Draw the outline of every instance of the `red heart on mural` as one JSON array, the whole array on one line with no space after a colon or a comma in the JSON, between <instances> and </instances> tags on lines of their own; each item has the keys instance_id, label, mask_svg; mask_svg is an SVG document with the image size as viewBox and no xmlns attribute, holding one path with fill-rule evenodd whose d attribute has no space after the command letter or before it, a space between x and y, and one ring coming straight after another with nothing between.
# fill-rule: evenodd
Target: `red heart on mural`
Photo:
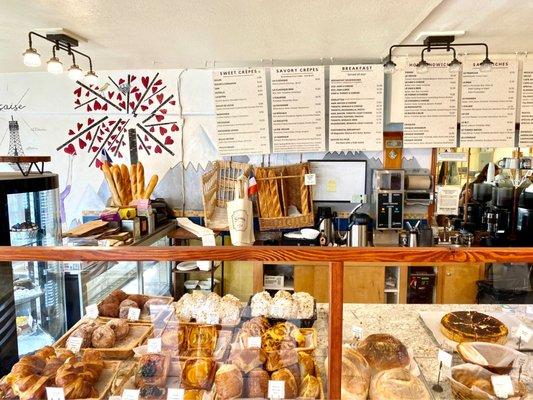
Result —
<instances>
[{"instance_id":1,"label":"red heart on mural","mask_svg":"<svg viewBox=\"0 0 533 400\"><path fill-rule=\"evenodd\" d=\"M152 89L152 93L153 93L157 92L158 88L155 86L153 86Z\"/></svg>"},{"instance_id":2,"label":"red heart on mural","mask_svg":"<svg viewBox=\"0 0 533 400\"><path fill-rule=\"evenodd\" d=\"M117 100L120 100L118 101L122 100L122 96L119 92L119 94L117 94Z\"/></svg>"},{"instance_id":3,"label":"red heart on mural","mask_svg":"<svg viewBox=\"0 0 533 400\"><path fill-rule=\"evenodd\" d=\"M177 125L175 124L173 124L171 128L171 130L172 132L179 131L179 129Z\"/></svg>"},{"instance_id":4,"label":"red heart on mural","mask_svg":"<svg viewBox=\"0 0 533 400\"><path fill-rule=\"evenodd\" d=\"M165 139L165 144L168 145L172 145L174 142L174 140L169 136L168 135Z\"/></svg>"},{"instance_id":5,"label":"red heart on mural","mask_svg":"<svg viewBox=\"0 0 533 400\"><path fill-rule=\"evenodd\" d=\"M134 82L132 81L136 80L137 77L135 76L131 76L130 82Z\"/></svg>"},{"instance_id":6,"label":"red heart on mural","mask_svg":"<svg viewBox=\"0 0 533 400\"><path fill-rule=\"evenodd\" d=\"M159 122L160 122L164 119L164 115L155 115L156 120Z\"/></svg>"},{"instance_id":7,"label":"red heart on mural","mask_svg":"<svg viewBox=\"0 0 533 400\"><path fill-rule=\"evenodd\" d=\"M90 131L89 131L86 136L86 140L90 140L92 139L92 135Z\"/></svg>"},{"instance_id":8,"label":"red heart on mural","mask_svg":"<svg viewBox=\"0 0 533 400\"><path fill-rule=\"evenodd\" d=\"M142 111L146 111L148 108L149 107L145 105L141 105L140 107Z\"/></svg>"},{"instance_id":9,"label":"red heart on mural","mask_svg":"<svg viewBox=\"0 0 533 400\"><path fill-rule=\"evenodd\" d=\"M149 151L152 147L153 146L146 146L146 147Z\"/></svg>"},{"instance_id":10,"label":"red heart on mural","mask_svg":"<svg viewBox=\"0 0 533 400\"><path fill-rule=\"evenodd\" d=\"M125 79L121 78L120 78L118 82L119 85L125 83Z\"/></svg>"},{"instance_id":11,"label":"red heart on mural","mask_svg":"<svg viewBox=\"0 0 533 400\"><path fill-rule=\"evenodd\" d=\"M76 99L75 102L76 105L80 105L81 103L79 99Z\"/></svg>"},{"instance_id":12,"label":"red heart on mural","mask_svg":"<svg viewBox=\"0 0 533 400\"><path fill-rule=\"evenodd\" d=\"M103 107L102 106L96 99L93 104L94 110L99 110Z\"/></svg>"},{"instance_id":13,"label":"red heart on mural","mask_svg":"<svg viewBox=\"0 0 533 400\"><path fill-rule=\"evenodd\" d=\"M148 141L148 137L146 134L144 137L145 142L146 141Z\"/></svg>"},{"instance_id":14,"label":"red heart on mural","mask_svg":"<svg viewBox=\"0 0 533 400\"><path fill-rule=\"evenodd\" d=\"M160 104L163 101L164 97L165 96L161 93L156 96L156 97Z\"/></svg>"},{"instance_id":15,"label":"red heart on mural","mask_svg":"<svg viewBox=\"0 0 533 400\"><path fill-rule=\"evenodd\" d=\"M91 149L92 152L96 152L98 149L98 147L97 146L93 146Z\"/></svg>"},{"instance_id":16,"label":"red heart on mural","mask_svg":"<svg viewBox=\"0 0 533 400\"><path fill-rule=\"evenodd\" d=\"M162 126L161 125L159 129L161 134L164 135L166 132L167 134L167 129L164 127Z\"/></svg>"},{"instance_id":17,"label":"red heart on mural","mask_svg":"<svg viewBox=\"0 0 533 400\"><path fill-rule=\"evenodd\" d=\"M88 90L85 95L85 97L89 97L90 93L91 94Z\"/></svg>"},{"instance_id":18,"label":"red heart on mural","mask_svg":"<svg viewBox=\"0 0 533 400\"><path fill-rule=\"evenodd\" d=\"M76 155L76 150L73 144L71 143L63 149L68 154L72 155Z\"/></svg>"},{"instance_id":19,"label":"red heart on mural","mask_svg":"<svg viewBox=\"0 0 533 400\"><path fill-rule=\"evenodd\" d=\"M151 99L149 99L148 102L151 106L153 104L153 100Z\"/></svg>"},{"instance_id":20,"label":"red heart on mural","mask_svg":"<svg viewBox=\"0 0 533 400\"><path fill-rule=\"evenodd\" d=\"M102 142L103 138L99 136L97 138L98 142Z\"/></svg>"},{"instance_id":21,"label":"red heart on mural","mask_svg":"<svg viewBox=\"0 0 533 400\"><path fill-rule=\"evenodd\" d=\"M130 108L134 108L135 103L133 101L128 104L130 104Z\"/></svg>"},{"instance_id":22,"label":"red heart on mural","mask_svg":"<svg viewBox=\"0 0 533 400\"><path fill-rule=\"evenodd\" d=\"M160 146L158 144L155 148L155 153L162 153L162 150Z\"/></svg>"},{"instance_id":23,"label":"red heart on mural","mask_svg":"<svg viewBox=\"0 0 533 400\"><path fill-rule=\"evenodd\" d=\"M141 98L141 96L140 92L136 92L138 93L135 93L135 97L137 101Z\"/></svg>"},{"instance_id":24,"label":"red heart on mural","mask_svg":"<svg viewBox=\"0 0 533 400\"><path fill-rule=\"evenodd\" d=\"M110 120L109 123L111 125L115 124L116 121L114 120Z\"/></svg>"},{"instance_id":25,"label":"red heart on mural","mask_svg":"<svg viewBox=\"0 0 533 400\"><path fill-rule=\"evenodd\" d=\"M81 87L78 87L75 91L74 89L74 94L78 96L79 98L81 94Z\"/></svg>"},{"instance_id":26,"label":"red heart on mural","mask_svg":"<svg viewBox=\"0 0 533 400\"><path fill-rule=\"evenodd\" d=\"M176 105L176 101L174 100L172 100L168 102L170 103L168 104L172 105Z\"/></svg>"},{"instance_id":27,"label":"red heart on mural","mask_svg":"<svg viewBox=\"0 0 533 400\"><path fill-rule=\"evenodd\" d=\"M77 127L78 131L82 128L83 124L81 123L77 123Z\"/></svg>"},{"instance_id":28,"label":"red heart on mural","mask_svg":"<svg viewBox=\"0 0 533 400\"><path fill-rule=\"evenodd\" d=\"M118 157L121 158L123 157L121 152L119 150L118 155Z\"/></svg>"},{"instance_id":29,"label":"red heart on mural","mask_svg":"<svg viewBox=\"0 0 533 400\"><path fill-rule=\"evenodd\" d=\"M119 103L119 108L120 106L123 110L124 109L126 108L126 104L125 101L123 101Z\"/></svg>"},{"instance_id":30,"label":"red heart on mural","mask_svg":"<svg viewBox=\"0 0 533 400\"><path fill-rule=\"evenodd\" d=\"M152 125L149 130L149 131L153 133L154 131L155 133L155 129Z\"/></svg>"},{"instance_id":31,"label":"red heart on mural","mask_svg":"<svg viewBox=\"0 0 533 400\"><path fill-rule=\"evenodd\" d=\"M81 149L83 150L86 146L86 142L80 138L78 143L79 143L80 150Z\"/></svg>"},{"instance_id":32,"label":"red heart on mural","mask_svg":"<svg viewBox=\"0 0 533 400\"><path fill-rule=\"evenodd\" d=\"M160 79L156 81L154 85L158 85L157 86L162 84L162 80Z\"/></svg>"},{"instance_id":33,"label":"red heart on mural","mask_svg":"<svg viewBox=\"0 0 533 400\"><path fill-rule=\"evenodd\" d=\"M76 133L74 131L70 129L68 133L69 135L73 135Z\"/></svg>"},{"instance_id":34,"label":"red heart on mural","mask_svg":"<svg viewBox=\"0 0 533 400\"><path fill-rule=\"evenodd\" d=\"M95 166L100 169L102 167L103 163L98 159L96 159Z\"/></svg>"},{"instance_id":35,"label":"red heart on mural","mask_svg":"<svg viewBox=\"0 0 533 400\"><path fill-rule=\"evenodd\" d=\"M116 146L113 146L109 149L113 152L116 150Z\"/></svg>"},{"instance_id":36,"label":"red heart on mural","mask_svg":"<svg viewBox=\"0 0 533 400\"><path fill-rule=\"evenodd\" d=\"M138 147L138 150L142 150L142 146L140 144Z\"/></svg>"},{"instance_id":37,"label":"red heart on mural","mask_svg":"<svg viewBox=\"0 0 533 400\"><path fill-rule=\"evenodd\" d=\"M107 103L103 105L102 110L107 111L108 109L108 104Z\"/></svg>"},{"instance_id":38,"label":"red heart on mural","mask_svg":"<svg viewBox=\"0 0 533 400\"><path fill-rule=\"evenodd\" d=\"M134 93L139 91L139 88L136 86L134 87L133 88L130 92L130 93Z\"/></svg>"},{"instance_id":39,"label":"red heart on mural","mask_svg":"<svg viewBox=\"0 0 533 400\"><path fill-rule=\"evenodd\" d=\"M87 111L89 112L93 111L91 107L89 106L91 105L87 105Z\"/></svg>"},{"instance_id":40,"label":"red heart on mural","mask_svg":"<svg viewBox=\"0 0 533 400\"><path fill-rule=\"evenodd\" d=\"M116 133L115 135L111 135L110 138L112 141L117 137Z\"/></svg>"},{"instance_id":41,"label":"red heart on mural","mask_svg":"<svg viewBox=\"0 0 533 400\"><path fill-rule=\"evenodd\" d=\"M142 83L145 88L147 88L149 83L149 77L142 77L141 80Z\"/></svg>"},{"instance_id":42,"label":"red heart on mural","mask_svg":"<svg viewBox=\"0 0 533 400\"><path fill-rule=\"evenodd\" d=\"M112 99L115 93L113 92L108 92L108 95L109 99Z\"/></svg>"},{"instance_id":43,"label":"red heart on mural","mask_svg":"<svg viewBox=\"0 0 533 400\"><path fill-rule=\"evenodd\" d=\"M94 121L94 119L90 118L88 118L88 125L91 125Z\"/></svg>"}]
</instances>

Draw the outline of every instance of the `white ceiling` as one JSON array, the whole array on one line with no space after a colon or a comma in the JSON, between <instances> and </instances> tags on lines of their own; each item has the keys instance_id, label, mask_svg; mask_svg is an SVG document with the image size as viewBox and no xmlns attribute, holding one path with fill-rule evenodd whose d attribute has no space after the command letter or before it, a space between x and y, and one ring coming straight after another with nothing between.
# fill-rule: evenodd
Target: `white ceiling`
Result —
<instances>
[{"instance_id":1,"label":"white ceiling","mask_svg":"<svg viewBox=\"0 0 533 400\"><path fill-rule=\"evenodd\" d=\"M92 56L96 69L174 68L212 66L215 60L217 65L257 63L263 58L265 64L303 60L320 63L320 58L347 59L357 61L377 61L386 54L390 45L406 40L412 42L419 31L438 30L467 30L467 35L461 41L485 40L495 52L509 52L533 50L533 29L529 23L533 18L533 1L523 0L211 0L2 0L0 15L0 72L33 71L22 64L21 54L27 46L27 34L29 30L62 27L88 39L88 43L82 43L79 49ZM50 57L50 46L41 41L33 43L45 60Z\"/></svg>"}]
</instances>

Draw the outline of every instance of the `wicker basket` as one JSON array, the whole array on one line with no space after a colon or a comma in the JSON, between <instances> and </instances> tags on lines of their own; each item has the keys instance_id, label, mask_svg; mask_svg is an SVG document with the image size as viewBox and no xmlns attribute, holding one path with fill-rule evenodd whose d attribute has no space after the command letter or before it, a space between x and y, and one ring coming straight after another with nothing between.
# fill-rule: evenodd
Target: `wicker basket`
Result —
<instances>
[{"instance_id":1,"label":"wicker basket","mask_svg":"<svg viewBox=\"0 0 533 400\"><path fill-rule=\"evenodd\" d=\"M250 176L252 168L251 164L220 160L213 162L211 169L203 174L201 180L203 195L202 199L203 201L205 226L211 229L224 231L229 229L229 225L227 217L226 203L234 199L235 184L240 175Z\"/></svg>"},{"instance_id":2,"label":"wicker basket","mask_svg":"<svg viewBox=\"0 0 533 400\"><path fill-rule=\"evenodd\" d=\"M311 226L314 224L314 217L311 198L312 198L310 187L305 185L305 176L309 171L309 163L301 163L290 165L264 168L260 167L255 169L255 176L258 183L258 209L260 230L290 229ZM294 205L301 214L293 216L288 216L288 209L290 205Z\"/></svg>"}]
</instances>

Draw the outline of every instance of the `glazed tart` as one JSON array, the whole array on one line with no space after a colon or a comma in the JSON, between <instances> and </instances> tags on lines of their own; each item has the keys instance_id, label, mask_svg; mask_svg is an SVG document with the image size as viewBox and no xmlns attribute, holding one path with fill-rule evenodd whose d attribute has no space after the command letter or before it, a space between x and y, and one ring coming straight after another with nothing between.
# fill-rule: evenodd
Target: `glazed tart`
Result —
<instances>
[{"instance_id":1,"label":"glazed tart","mask_svg":"<svg viewBox=\"0 0 533 400\"><path fill-rule=\"evenodd\" d=\"M459 311L446 314L441 320L441 331L447 338L459 343L464 342L489 342L503 344L507 341L508 329L502 322L495 318L485 314L474 311Z\"/></svg>"}]
</instances>

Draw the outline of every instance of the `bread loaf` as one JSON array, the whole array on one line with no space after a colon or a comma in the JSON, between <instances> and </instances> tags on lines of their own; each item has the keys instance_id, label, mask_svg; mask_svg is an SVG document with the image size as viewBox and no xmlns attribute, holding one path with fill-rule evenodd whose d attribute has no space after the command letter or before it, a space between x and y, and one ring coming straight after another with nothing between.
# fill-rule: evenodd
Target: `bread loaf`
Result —
<instances>
[{"instance_id":1,"label":"bread loaf","mask_svg":"<svg viewBox=\"0 0 533 400\"><path fill-rule=\"evenodd\" d=\"M298 395L298 388L296 380L293 374L288 370L288 369L284 368L279 370L272 373L271 378L272 380L281 381L285 381L285 399L295 399Z\"/></svg>"},{"instance_id":2,"label":"bread loaf","mask_svg":"<svg viewBox=\"0 0 533 400\"><path fill-rule=\"evenodd\" d=\"M216 364L214 360L210 358L199 358L195 359L187 359L184 364L182 372L182 380L183 386L187 389L200 389L209 390L213 383L215 375Z\"/></svg>"},{"instance_id":3,"label":"bread loaf","mask_svg":"<svg viewBox=\"0 0 533 400\"><path fill-rule=\"evenodd\" d=\"M406 368L392 368L394 369L385 370L377 373L372 379L370 387L369 396L369 400L430 400L431 398L426 388L420 379L414 376Z\"/></svg>"},{"instance_id":4,"label":"bread loaf","mask_svg":"<svg viewBox=\"0 0 533 400\"><path fill-rule=\"evenodd\" d=\"M219 399L223 400L241 397L243 389L243 378L242 373L235 365L229 364L222 364L216 372L215 378L216 392Z\"/></svg>"},{"instance_id":5,"label":"bread loaf","mask_svg":"<svg viewBox=\"0 0 533 400\"><path fill-rule=\"evenodd\" d=\"M247 374L244 380L244 398L266 398L268 393L268 387L269 375L266 371L261 368L255 368Z\"/></svg>"},{"instance_id":6,"label":"bread loaf","mask_svg":"<svg viewBox=\"0 0 533 400\"><path fill-rule=\"evenodd\" d=\"M121 164L121 169L122 185L124 189L125 193L125 199L126 203L122 205L129 205L132 200L131 183L129 171L128 167L124 164Z\"/></svg>"},{"instance_id":7,"label":"bread loaf","mask_svg":"<svg viewBox=\"0 0 533 400\"><path fill-rule=\"evenodd\" d=\"M144 169L143 165L140 161L137 165L137 184L136 191L138 200L139 199L143 198L143 194L145 186L144 187L145 182L144 175Z\"/></svg>"},{"instance_id":8,"label":"bread loaf","mask_svg":"<svg viewBox=\"0 0 533 400\"><path fill-rule=\"evenodd\" d=\"M113 202L115 206L121 206L122 204L120 196L115 184L114 178L108 163L106 161L102 166L102 170L104 174L105 179L108 185L112 198Z\"/></svg>"},{"instance_id":9,"label":"bread loaf","mask_svg":"<svg viewBox=\"0 0 533 400\"><path fill-rule=\"evenodd\" d=\"M393 336L386 334L374 334L357 343L357 349L366 360L372 369L374 373L379 371L401 367L407 367L410 363L410 357L404 344Z\"/></svg>"},{"instance_id":10,"label":"bread loaf","mask_svg":"<svg viewBox=\"0 0 533 400\"><path fill-rule=\"evenodd\" d=\"M304 398L313 399L320 398L320 385L319 380L315 377L311 375L307 375L302 381L299 391L299 396Z\"/></svg>"}]
</instances>

